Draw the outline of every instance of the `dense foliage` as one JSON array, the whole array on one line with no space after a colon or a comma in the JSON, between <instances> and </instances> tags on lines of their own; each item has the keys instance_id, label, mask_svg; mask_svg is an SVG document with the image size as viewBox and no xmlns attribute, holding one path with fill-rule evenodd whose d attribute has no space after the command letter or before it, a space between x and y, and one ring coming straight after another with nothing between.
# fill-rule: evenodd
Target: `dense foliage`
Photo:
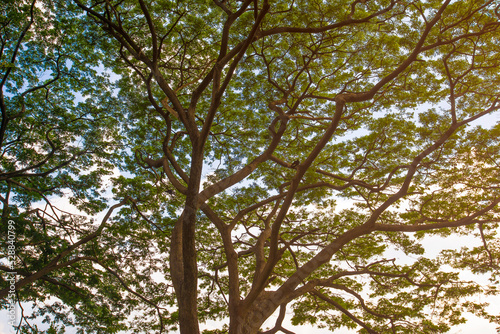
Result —
<instances>
[{"instance_id":1,"label":"dense foliage","mask_svg":"<svg viewBox=\"0 0 500 334\"><path fill-rule=\"evenodd\" d=\"M209 333L291 333L282 323L288 313L293 324L311 324L333 329L348 327L363 333L442 333L463 322L466 311L499 323L477 296L498 294L500 244L497 237L500 208L500 124L495 113L500 107L500 3L493 0L436 1L362 0L347 1L189 0L181 1L105 0L11 0L0 3L0 128L1 272L17 272L16 294L19 305L34 309L19 313L20 332L39 333L39 319L51 323L47 333L59 333L73 325L80 333L163 332L200 333L200 323L218 319L223 326ZM462 236L465 243L431 258L422 243L432 236ZM7 230L14 221L16 236L16 258L8 264ZM1 307L8 308L9 281L3 276L0 281ZM278 316L273 329L263 324L275 311ZM464 273L476 275L489 285L463 278Z\"/></svg>"}]
</instances>

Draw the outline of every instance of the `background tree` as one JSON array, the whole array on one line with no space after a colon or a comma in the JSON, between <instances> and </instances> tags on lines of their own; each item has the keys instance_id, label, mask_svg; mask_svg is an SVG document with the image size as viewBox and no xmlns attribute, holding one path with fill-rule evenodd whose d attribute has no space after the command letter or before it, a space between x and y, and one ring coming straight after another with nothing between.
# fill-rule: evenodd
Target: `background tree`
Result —
<instances>
[{"instance_id":1,"label":"background tree","mask_svg":"<svg viewBox=\"0 0 500 334\"><path fill-rule=\"evenodd\" d=\"M281 324L288 308L293 311L292 323L316 323L333 329L345 326L369 333L441 333L462 322L465 310L498 322L472 296L497 293L499 243L496 238L500 197L498 191L499 125L482 128L471 123L496 111L499 107L499 4L495 1L257 1L83 1L53 3L55 20L72 31L54 40L76 56L84 56L88 70L101 64L120 75L116 100L105 86L97 85L98 72L86 77L87 107L95 111L92 121L67 130L92 139L99 155L79 143L79 159L51 161L55 145L50 128L34 127L36 149L46 145L41 159L30 157L31 165L53 174L63 170L76 179L87 175L70 169L103 161L103 169L93 175L97 178L116 165L123 173L114 179L113 189L120 211L108 225L109 214L96 231L85 231L73 242L68 235L51 233L40 238L42 243L65 244L49 253L25 251L18 261L30 278L40 258L49 255L42 266L54 276L41 276L17 287L24 300L42 300L41 293L58 296L65 306L49 311L89 332L111 332L133 326L126 316L146 305L146 316L135 331L167 330L179 326L181 333L199 333L199 323L211 319L226 319L228 333L258 333L266 319L279 310L276 326L264 333L288 332ZM436 259L426 258L420 241L433 234L476 236L482 246L445 251ZM14 191L22 227L40 221L27 216L42 187ZM79 190L74 196L91 215L103 208L104 199ZM460 278L460 271L489 275L492 286L483 286ZM24 10L24 22L36 22L35 12L50 13L48 5ZM389 255L394 248L417 258L412 264L401 263ZM48 71L68 87L61 95L81 89L72 82L59 79L57 65ZM79 113L70 101L64 100L65 122ZM17 91L6 91L9 101L19 99L26 84L17 84ZM27 71L41 62L26 55ZM19 181L13 177L5 180L5 189ZM62 152L70 151L71 139L60 146ZM154 274L162 273L161 283L153 283ZM35 182L37 175L27 175L23 180ZM36 120L20 124L21 132ZM24 168L13 165L6 173ZM16 113L5 111L5 120ZM15 156L5 154L6 163ZM73 218L68 226L79 226ZM58 190L72 187L53 185Z\"/></svg>"},{"instance_id":2,"label":"background tree","mask_svg":"<svg viewBox=\"0 0 500 334\"><path fill-rule=\"evenodd\" d=\"M113 87L103 69L109 61L95 44L102 36L88 28L83 16L63 2L35 1L5 1L0 4L0 106L1 114L0 139L0 199L2 203L2 220L1 257L5 259L7 252L7 232L9 221L14 221L16 236L16 263L0 265L2 273L17 272L18 300L34 302L37 312L33 317L40 317L47 313L56 313L56 319L66 325L72 323L85 327L104 328L110 333L114 328L125 329L121 322L129 313L116 298L118 286L123 287L113 276L118 264L97 256L95 247L96 239L103 230L113 209L122 204L113 205L102 221L87 218L107 208L108 201L101 192L103 177L112 174L121 146L118 128L116 124L117 103L112 95ZM0 295L5 299L9 289L8 275L2 275ZM36 326L26 322L29 315L23 312L19 321L30 331L37 332ZM79 214L68 213L65 198L79 210ZM58 296L58 303L50 303L50 296ZM6 307L8 301L2 298L2 307ZM103 262L99 270L93 264Z\"/></svg>"}]
</instances>

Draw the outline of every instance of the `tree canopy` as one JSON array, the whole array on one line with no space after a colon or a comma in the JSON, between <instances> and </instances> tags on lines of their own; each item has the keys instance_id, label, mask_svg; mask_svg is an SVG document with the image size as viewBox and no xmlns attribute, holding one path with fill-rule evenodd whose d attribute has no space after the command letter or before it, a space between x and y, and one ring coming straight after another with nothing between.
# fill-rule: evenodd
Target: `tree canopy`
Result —
<instances>
[{"instance_id":1,"label":"tree canopy","mask_svg":"<svg viewBox=\"0 0 500 334\"><path fill-rule=\"evenodd\" d=\"M487 313L487 305L477 296L498 295L500 243L498 238L500 211L500 124L495 113L500 107L500 2L492 0L353 0L175 0L11 0L0 3L0 144L1 258L7 259L8 224L16 225L15 261L0 263L2 273L17 272L16 293L19 304L31 306L33 313L22 310L19 320L21 333L61 333L71 325L81 333L165 333L179 329L182 334L200 333L200 323L218 319L222 327L205 333L255 334L293 333L282 324L287 313L293 324L309 324L334 330L345 326L363 333L443 333L463 322L466 311L499 324L500 316ZM435 235L469 241L430 257L422 242ZM8 308L9 280L0 278L1 307ZM51 327L43 331L34 319L45 319ZM276 324L263 323L276 313ZM469 279L474 274L489 284Z\"/></svg>"}]
</instances>

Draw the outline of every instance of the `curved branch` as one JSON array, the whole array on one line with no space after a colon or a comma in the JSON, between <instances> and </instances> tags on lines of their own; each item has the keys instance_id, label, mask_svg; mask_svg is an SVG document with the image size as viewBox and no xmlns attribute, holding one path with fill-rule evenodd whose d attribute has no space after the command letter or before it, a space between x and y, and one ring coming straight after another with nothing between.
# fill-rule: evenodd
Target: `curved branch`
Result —
<instances>
[{"instance_id":1,"label":"curved branch","mask_svg":"<svg viewBox=\"0 0 500 334\"><path fill-rule=\"evenodd\" d=\"M351 319L356 323L367 330L368 333L373 334L378 334L378 332L377 332L370 327L364 322L362 321L338 303L332 299L323 294L316 290L314 290L310 293L318 297L324 301L332 305L343 313Z\"/></svg>"},{"instance_id":2,"label":"curved branch","mask_svg":"<svg viewBox=\"0 0 500 334\"><path fill-rule=\"evenodd\" d=\"M98 228L94 232L79 240L79 241L68 247L56 256L44 267L35 273L15 283L16 291L23 287L30 284L53 271L87 258L86 257L78 258L62 263L59 263L60 260L67 256L82 245L87 243L100 235L112 213L115 209L124 205L129 200L126 199L110 207ZM9 292L9 287L4 289L0 290L0 298L5 298Z\"/></svg>"},{"instance_id":3,"label":"curved branch","mask_svg":"<svg viewBox=\"0 0 500 334\"><path fill-rule=\"evenodd\" d=\"M412 232L433 230L445 228L450 228L470 225L475 224L481 222L476 219L497 207L500 202L500 198L493 201L487 206L482 209L477 211L473 214L455 221L445 221L428 224L416 225L392 224L384 224L376 223L373 228L378 231L405 232Z\"/></svg>"}]
</instances>

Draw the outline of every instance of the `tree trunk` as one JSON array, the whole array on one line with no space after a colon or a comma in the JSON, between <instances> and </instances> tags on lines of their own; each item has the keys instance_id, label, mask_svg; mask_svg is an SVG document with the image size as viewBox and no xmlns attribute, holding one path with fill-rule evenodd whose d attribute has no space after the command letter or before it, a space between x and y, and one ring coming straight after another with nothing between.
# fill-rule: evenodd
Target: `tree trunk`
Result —
<instances>
[{"instance_id":1,"label":"tree trunk","mask_svg":"<svg viewBox=\"0 0 500 334\"><path fill-rule=\"evenodd\" d=\"M183 268L184 276L180 286L180 293L178 293L179 312L180 330L180 334L195 334L199 333L199 327L197 313L198 313L197 304L197 292L198 288L197 283L198 276L195 237L196 210L188 204L182 222L182 242Z\"/></svg>"},{"instance_id":2,"label":"tree trunk","mask_svg":"<svg viewBox=\"0 0 500 334\"><path fill-rule=\"evenodd\" d=\"M202 149L196 149L196 143L193 143L193 153L190 176L186 198L185 207L183 213L176 223L172 234L170 262L170 269L178 303L179 311L179 325L181 334L199 334L197 298L198 284L197 286L198 277L196 247L196 221L198 194L200 185L203 159L202 158Z\"/></svg>"},{"instance_id":3,"label":"tree trunk","mask_svg":"<svg viewBox=\"0 0 500 334\"><path fill-rule=\"evenodd\" d=\"M263 324L276 310L279 306L279 302L277 297L276 292L262 292L260 296L250 305L242 306L237 319L231 319L231 324L229 334L258 334L260 329Z\"/></svg>"}]
</instances>

